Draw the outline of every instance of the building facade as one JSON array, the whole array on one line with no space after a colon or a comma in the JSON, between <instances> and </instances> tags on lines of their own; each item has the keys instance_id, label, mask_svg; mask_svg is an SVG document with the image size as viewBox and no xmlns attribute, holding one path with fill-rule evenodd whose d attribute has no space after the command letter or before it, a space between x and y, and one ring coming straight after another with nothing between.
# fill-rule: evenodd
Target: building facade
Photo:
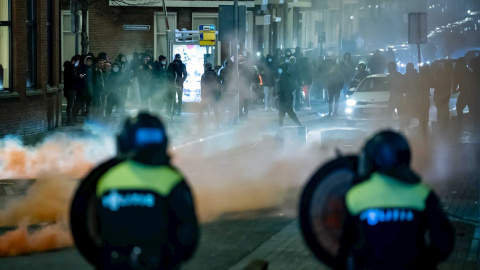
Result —
<instances>
[{"instance_id":1,"label":"building facade","mask_svg":"<svg viewBox=\"0 0 480 270\"><path fill-rule=\"evenodd\" d=\"M318 34L316 30L319 25L326 34L326 43L337 48L339 40L339 10L338 1L316 0L241 0L238 4L247 6L246 25L246 38L245 43L240 45L241 50L253 53L261 51L264 55L274 52L276 48L291 48L300 47L304 49L310 46L318 47ZM94 53L106 52L111 58L122 52L130 56L134 52L141 52L148 49L153 51L156 58L161 54L166 55L166 26L162 2L158 1L152 5L150 0L148 4L142 5L142 0L129 5L128 1L99 0L88 12L88 27L87 31L90 39L89 50ZM176 1L166 1L169 25L171 30L198 30L198 25L209 24L219 25L218 18L218 5L231 5L234 1L178 0ZM62 59L66 60L76 53L81 53L80 33L72 33L70 24L71 16L70 6L62 6ZM216 42L217 61L219 65L229 54L229 46ZM345 38L352 36L356 26L349 18L345 30L341 35ZM149 27L136 31L124 30L126 25L140 25ZM357 0L345 0L347 8Z\"/></svg>"},{"instance_id":2,"label":"building facade","mask_svg":"<svg viewBox=\"0 0 480 270\"><path fill-rule=\"evenodd\" d=\"M0 138L10 134L27 135L45 132L58 126L61 122L61 90L59 86L60 82L60 44L59 39L60 11L59 0L30 0L26 1L6 0L0 0Z\"/></svg>"}]
</instances>

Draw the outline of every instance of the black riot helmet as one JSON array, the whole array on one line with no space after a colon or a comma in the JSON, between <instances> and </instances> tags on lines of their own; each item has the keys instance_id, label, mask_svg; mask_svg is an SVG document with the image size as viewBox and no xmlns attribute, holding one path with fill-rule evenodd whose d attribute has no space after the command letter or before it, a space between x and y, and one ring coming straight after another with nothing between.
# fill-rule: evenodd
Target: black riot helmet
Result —
<instances>
[{"instance_id":1,"label":"black riot helmet","mask_svg":"<svg viewBox=\"0 0 480 270\"><path fill-rule=\"evenodd\" d=\"M397 169L403 169L410 170L411 154L409 145L406 139L400 134L393 131L382 131L371 138L366 144L360 157L359 166L359 173L360 177L367 177L374 172L381 171L379 172L384 172Z\"/></svg>"},{"instance_id":2,"label":"black riot helmet","mask_svg":"<svg viewBox=\"0 0 480 270\"><path fill-rule=\"evenodd\" d=\"M121 132L117 138L117 154L119 158L130 159L148 165L163 165L169 163L169 158L166 151L167 151L168 140L163 123L156 117L144 112L141 112L135 117L127 119Z\"/></svg>"}]
</instances>

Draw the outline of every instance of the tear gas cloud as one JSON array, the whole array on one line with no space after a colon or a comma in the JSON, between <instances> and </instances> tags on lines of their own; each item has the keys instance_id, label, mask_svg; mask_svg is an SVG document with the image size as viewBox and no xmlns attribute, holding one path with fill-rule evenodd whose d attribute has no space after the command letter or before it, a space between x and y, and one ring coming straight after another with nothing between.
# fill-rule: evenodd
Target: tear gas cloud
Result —
<instances>
[{"instance_id":1,"label":"tear gas cloud","mask_svg":"<svg viewBox=\"0 0 480 270\"><path fill-rule=\"evenodd\" d=\"M329 141L327 145L315 142L302 146L293 145L280 147L276 144L260 143L264 122L260 121L255 124L243 127L230 134L199 143L171 148L172 161L184 174L194 193L197 213L202 222L209 222L230 212L280 207L288 200L291 205L283 207L287 213L296 214L290 202L295 201L294 209L301 192L301 188L316 169L323 163L334 156L337 147L343 148L345 141ZM16 139L5 139L1 142L0 153L0 163L1 179L37 179L23 196L17 196L6 203L0 211L0 226L19 226L16 230L0 235L0 256L8 256L41 251L69 246L73 244L68 225L68 213L73 194L79 182L93 167L113 156L115 152L115 143L113 134L95 135L90 137L74 138L62 133L53 135L34 147L24 146ZM425 169L428 163L422 159L429 159L428 153L415 150L421 159L413 159ZM51 223L33 232L27 231L27 224ZM359 148L354 146L350 151L357 152ZM242 140L246 143L239 148L233 145L241 145ZM432 168L444 166L433 164Z\"/></svg>"}]
</instances>

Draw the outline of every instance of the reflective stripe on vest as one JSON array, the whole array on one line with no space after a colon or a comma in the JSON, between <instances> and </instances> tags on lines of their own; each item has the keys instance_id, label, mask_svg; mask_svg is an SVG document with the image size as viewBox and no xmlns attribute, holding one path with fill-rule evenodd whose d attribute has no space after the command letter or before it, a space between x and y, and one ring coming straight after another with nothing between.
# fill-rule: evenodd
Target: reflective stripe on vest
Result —
<instances>
[{"instance_id":1,"label":"reflective stripe on vest","mask_svg":"<svg viewBox=\"0 0 480 270\"><path fill-rule=\"evenodd\" d=\"M415 184L404 183L393 178L379 173L373 173L370 179L351 188L346 195L346 206L351 215L355 216L368 209L379 208L403 208L421 211L425 210L425 202L431 191L429 187L421 183Z\"/></svg>"},{"instance_id":2,"label":"reflective stripe on vest","mask_svg":"<svg viewBox=\"0 0 480 270\"><path fill-rule=\"evenodd\" d=\"M170 167L168 166L153 166L145 165L132 161L126 161L117 165L104 174L98 181L96 193L97 197L101 197L106 192L112 190L146 190L157 193L162 196L167 196L176 185L183 181L183 176Z\"/></svg>"}]
</instances>

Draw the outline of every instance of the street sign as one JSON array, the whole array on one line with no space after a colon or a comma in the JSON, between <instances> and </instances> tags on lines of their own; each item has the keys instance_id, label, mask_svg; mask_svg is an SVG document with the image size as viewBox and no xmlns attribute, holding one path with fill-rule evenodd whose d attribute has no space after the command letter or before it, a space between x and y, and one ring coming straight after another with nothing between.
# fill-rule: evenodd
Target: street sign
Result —
<instances>
[{"instance_id":1,"label":"street sign","mask_svg":"<svg viewBox=\"0 0 480 270\"><path fill-rule=\"evenodd\" d=\"M420 12L416 13L409 13L409 21L408 43L411 44L423 43L427 43L427 13L423 12Z\"/></svg>"},{"instance_id":2,"label":"street sign","mask_svg":"<svg viewBox=\"0 0 480 270\"><path fill-rule=\"evenodd\" d=\"M408 17L409 21L408 40L408 44L417 44L418 61L419 67L421 63L421 59L420 44L427 43L427 13L423 12L418 12L416 13L409 13Z\"/></svg>"},{"instance_id":3,"label":"street sign","mask_svg":"<svg viewBox=\"0 0 480 270\"><path fill-rule=\"evenodd\" d=\"M214 31L216 30L215 25L199 25L199 31Z\"/></svg>"},{"instance_id":4,"label":"street sign","mask_svg":"<svg viewBox=\"0 0 480 270\"><path fill-rule=\"evenodd\" d=\"M215 46L216 43L215 40L200 40L199 43L200 46Z\"/></svg>"},{"instance_id":5,"label":"street sign","mask_svg":"<svg viewBox=\"0 0 480 270\"><path fill-rule=\"evenodd\" d=\"M151 26L149 25L123 25L123 30L128 31L149 31L151 28Z\"/></svg>"},{"instance_id":6,"label":"street sign","mask_svg":"<svg viewBox=\"0 0 480 270\"><path fill-rule=\"evenodd\" d=\"M216 42L216 36L215 25L200 25L199 27L200 39L199 44L200 42L200 46L215 46Z\"/></svg>"}]
</instances>

